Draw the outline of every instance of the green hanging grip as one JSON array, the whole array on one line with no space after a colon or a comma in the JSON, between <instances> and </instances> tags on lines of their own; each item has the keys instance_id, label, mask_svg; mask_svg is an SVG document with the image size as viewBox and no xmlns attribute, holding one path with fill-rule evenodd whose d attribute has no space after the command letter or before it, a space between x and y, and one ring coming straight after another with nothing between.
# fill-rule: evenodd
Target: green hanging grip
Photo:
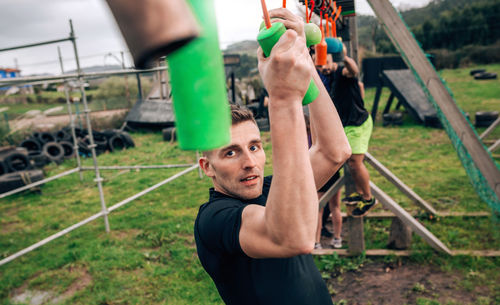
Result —
<instances>
[{"instance_id":1,"label":"green hanging grip","mask_svg":"<svg viewBox=\"0 0 500 305\"><path fill-rule=\"evenodd\" d=\"M266 57L270 55L272 49L277 42L280 38L286 31L284 24L280 22L274 22L269 29L265 28L260 31L258 35L257 39ZM314 101L319 95L319 90L313 80L311 80L307 91L303 99L302 104L306 105Z\"/></svg>"},{"instance_id":2,"label":"green hanging grip","mask_svg":"<svg viewBox=\"0 0 500 305\"><path fill-rule=\"evenodd\" d=\"M172 53L167 57L172 89L174 111L176 119L176 129L180 148L186 150L211 150L229 144L231 121L230 111L225 83L225 76L222 56L219 46L213 0L187 0L200 26L203 31L199 37L187 45Z\"/></svg>"}]
</instances>

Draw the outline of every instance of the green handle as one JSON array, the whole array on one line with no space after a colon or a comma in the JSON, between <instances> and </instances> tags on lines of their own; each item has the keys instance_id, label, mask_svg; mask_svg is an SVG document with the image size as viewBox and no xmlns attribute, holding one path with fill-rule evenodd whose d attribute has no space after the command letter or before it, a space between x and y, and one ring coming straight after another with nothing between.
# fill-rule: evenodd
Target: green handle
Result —
<instances>
[{"instance_id":1,"label":"green handle","mask_svg":"<svg viewBox=\"0 0 500 305\"><path fill-rule=\"evenodd\" d=\"M170 75L177 132L180 148L187 150L211 150L229 144L231 122L230 111L225 84L225 77L222 57L219 47L213 0L188 0L193 12L203 30L202 35L194 41L169 55L167 59Z\"/></svg>"},{"instance_id":2,"label":"green handle","mask_svg":"<svg viewBox=\"0 0 500 305\"><path fill-rule=\"evenodd\" d=\"M259 32L257 39L266 57L270 55L272 49L277 42L280 38L286 31L284 24L280 22L276 22L268 29L264 29ZM306 105L314 101L319 95L319 90L313 80L311 80L307 91L303 99L302 104Z\"/></svg>"}]
</instances>

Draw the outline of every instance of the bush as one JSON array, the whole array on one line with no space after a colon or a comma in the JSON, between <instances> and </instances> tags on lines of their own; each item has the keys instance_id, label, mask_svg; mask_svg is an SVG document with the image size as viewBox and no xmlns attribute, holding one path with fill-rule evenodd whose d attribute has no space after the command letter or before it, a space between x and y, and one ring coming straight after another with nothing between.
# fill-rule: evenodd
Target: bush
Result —
<instances>
[{"instance_id":1,"label":"bush","mask_svg":"<svg viewBox=\"0 0 500 305\"><path fill-rule=\"evenodd\" d=\"M435 65L437 69L454 69L460 67L466 67L471 65L496 63L500 62L500 40L496 43L491 45L485 46L469 45L454 51L445 49L441 49L433 50L429 52L435 56Z\"/></svg>"}]
</instances>

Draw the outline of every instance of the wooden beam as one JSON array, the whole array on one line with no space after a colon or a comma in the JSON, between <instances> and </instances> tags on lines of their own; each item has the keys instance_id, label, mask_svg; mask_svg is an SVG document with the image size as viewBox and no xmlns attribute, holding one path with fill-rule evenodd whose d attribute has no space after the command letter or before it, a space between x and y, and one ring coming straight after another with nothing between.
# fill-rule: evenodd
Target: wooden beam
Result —
<instances>
[{"instance_id":1,"label":"wooden beam","mask_svg":"<svg viewBox=\"0 0 500 305\"><path fill-rule=\"evenodd\" d=\"M424 200L409 187L405 184L398 178L388 169L381 163L370 154L367 152L365 156L366 161L374 168L383 176L392 183L403 193L419 206L426 211L436 216L438 213L431 205Z\"/></svg>"},{"instance_id":2,"label":"wooden beam","mask_svg":"<svg viewBox=\"0 0 500 305\"><path fill-rule=\"evenodd\" d=\"M323 195L320 199L319 202L319 208L324 208L332 196L336 194L341 188L344 184L345 179L344 176L341 176Z\"/></svg>"},{"instance_id":3,"label":"wooden beam","mask_svg":"<svg viewBox=\"0 0 500 305\"><path fill-rule=\"evenodd\" d=\"M416 75L426 93L437 104L452 128L473 160L475 166L482 174L491 189L496 195L498 201L500 198L500 172L494 162L465 118L441 80L439 76L428 60L410 31L397 12L388 0L367 0L379 20L383 23L384 29L393 43L402 55L402 58Z\"/></svg>"},{"instance_id":4,"label":"wooden beam","mask_svg":"<svg viewBox=\"0 0 500 305\"><path fill-rule=\"evenodd\" d=\"M500 148L500 139L498 139L493 145L488 148L489 151L491 152L495 151L499 146Z\"/></svg>"},{"instance_id":5,"label":"wooden beam","mask_svg":"<svg viewBox=\"0 0 500 305\"><path fill-rule=\"evenodd\" d=\"M498 250L453 250L452 253L453 256L461 255L468 256L472 256L491 257L496 257L500 256L500 251Z\"/></svg>"},{"instance_id":6,"label":"wooden beam","mask_svg":"<svg viewBox=\"0 0 500 305\"><path fill-rule=\"evenodd\" d=\"M451 255L451 252L446 245L445 245L419 222L400 206L390 197L377 187L374 183L370 181L371 190L374 195L384 206L390 210L407 225L417 234L423 238L428 244L438 251L442 251Z\"/></svg>"},{"instance_id":7,"label":"wooden beam","mask_svg":"<svg viewBox=\"0 0 500 305\"><path fill-rule=\"evenodd\" d=\"M369 249L365 251L365 256L387 256L391 255L396 256L409 256L413 254L421 253L423 251L401 250L377 249ZM452 255L454 256L461 255L467 256L490 257L500 257L500 250L452 250ZM340 256L353 256L345 249L316 249L312 251L312 255L331 255L336 254Z\"/></svg>"},{"instance_id":8,"label":"wooden beam","mask_svg":"<svg viewBox=\"0 0 500 305\"><path fill-rule=\"evenodd\" d=\"M499 117L480 135L480 139L482 140L488 136L500 123L500 117Z\"/></svg>"},{"instance_id":9,"label":"wooden beam","mask_svg":"<svg viewBox=\"0 0 500 305\"><path fill-rule=\"evenodd\" d=\"M490 217L492 213L480 211L478 212L438 212L436 216L441 217ZM390 219L396 217L398 217L391 212L381 212L373 213L373 212L368 214L363 218L384 219ZM419 213L415 212L408 212L414 217L415 217L419 215ZM341 214L343 218L347 218L347 214L343 212Z\"/></svg>"}]
</instances>

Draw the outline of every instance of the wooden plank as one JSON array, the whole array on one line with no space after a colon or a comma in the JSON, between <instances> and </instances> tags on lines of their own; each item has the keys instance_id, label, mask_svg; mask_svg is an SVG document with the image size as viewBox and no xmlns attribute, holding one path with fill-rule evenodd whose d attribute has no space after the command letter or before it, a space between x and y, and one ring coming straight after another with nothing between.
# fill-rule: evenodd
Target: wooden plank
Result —
<instances>
[{"instance_id":1,"label":"wooden plank","mask_svg":"<svg viewBox=\"0 0 500 305\"><path fill-rule=\"evenodd\" d=\"M452 253L453 256L459 255L472 256L491 257L496 257L500 256L500 250L453 250Z\"/></svg>"},{"instance_id":2,"label":"wooden plank","mask_svg":"<svg viewBox=\"0 0 500 305\"><path fill-rule=\"evenodd\" d=\"M499 117L480 135L480 139L482 140L488 136L500 123L500 117Z\"/></svg>"},{"instance_id":3,"label":"wooden plank","mask_svg":"<svg viewBox=\"0 0 500 305\"><path fill-rule=\"evenodd\" d=\"M365 256L387 256L391 255L396 256L409 256L417 253L421 253L421 251L405 250L374 249L369 249L365 251ZM452 250L452 256L461 255L467 256L490 257L500 257L500 250ZM353 256L345 249L316 249L312 251L312 255L332 255L336 253L340 256Z\"/></svg>"},{"instance_id":4,"label":"wooden plank","mask_svg":"<svg viewBox=\"0 0 500 305\"><path fill-rule=\"evenodd\" d=\"M405 61L418 76L425 88L423 88L437 104L449 122L451 127L459 137L465 148L471 157L476 167L482 174L492 190L496 193L497 201L500 197L500 172L492 159L482 144L461 112L437 73L431 65L429 61L397 12L388 0L368 0L379 21L383 23L384 29L393 43L403 56L402 56Z\"/></svg>"},{"instance_id":5,"label":"wooden plank","mask_svg":"<svg viewBox=\"0 0 500 305\"><path fill-rule=\"evenodd\" d=\"M370 181L371 190L374 195L384 206L390 210L407 225L410 226L413 231L420 236L431 246L438 251L442 251L451 255L451 253L447 246L445 245L436 237L406 211L401 207L390 197L377 187L374 183Z\"/></svg>"},{"instance_id":6,"label":"wooden plank","mask_svg":"<svg viewBox=\"0 0 500 305\"><path fill-rule=\"evenodd\" d=\"M345 179L344 176L341 176L323 195L320 199L319 202L319 208L324 208L332 196L336 194L344 184Z\"/></svg>"},{"instance_id":7,"label":"wooden plank","mask_svg":"<svg viewBox=\"0 0 500 305\"><path fill-rule=\"evenodd\" d=\"M482 211L478 212L438 212L437 215L439 217L490 217L491 213L487 212L483 212ZM367 215L363 217L365 218L382 219L390 219L396 217L398 217L391 212L379 212L375 213L370 213ZM420 214L416 212L410 212L410 214L414 217L418 216ZM345 212L341 213L341 214L343 218L347 218L348 216Z\"/></svg>"},{"instance_id":8,"label":"wooden plank","mask_svg":"<svg viewBox=\"0 0 500 305\"><path fill-rule=\"evenodd\" d=\"M378 249L370 249L365 251L365 255L368 256L387 256L391 255L398 256L408 256L412 253L414 253L412 251L404 250L400 250ZM317 249L313 250L312 255L332 255L336 253L340 256L353 256L353 254L348 252L346 249Z\"/></svg>"},{"instance_id":9,"label":"wooden plank","mask_svg":"<svg viewBox=\"0 0 500 305\"><path fill-rule=\"evenodd\" d=\"M500 148L500 139L498 139L493 145L488 148L489 151L491 152L495 151L499 146Z\"/></svg>"},{"instance_id":10,"label":"wooden plank","mask_svg":"<svg viewBox=\"0 0 500 305\"><path fill-rule=\"evenodd\" d=\"M415 203L427 212L437 216L438 213L431 205L424 200L409 187L405 184L381 163L370 154L367 152L365 155L365 160L373 167L383 176L389 181L395 185L398 189L408 197Z\"/></svg>"}]
</instances>

